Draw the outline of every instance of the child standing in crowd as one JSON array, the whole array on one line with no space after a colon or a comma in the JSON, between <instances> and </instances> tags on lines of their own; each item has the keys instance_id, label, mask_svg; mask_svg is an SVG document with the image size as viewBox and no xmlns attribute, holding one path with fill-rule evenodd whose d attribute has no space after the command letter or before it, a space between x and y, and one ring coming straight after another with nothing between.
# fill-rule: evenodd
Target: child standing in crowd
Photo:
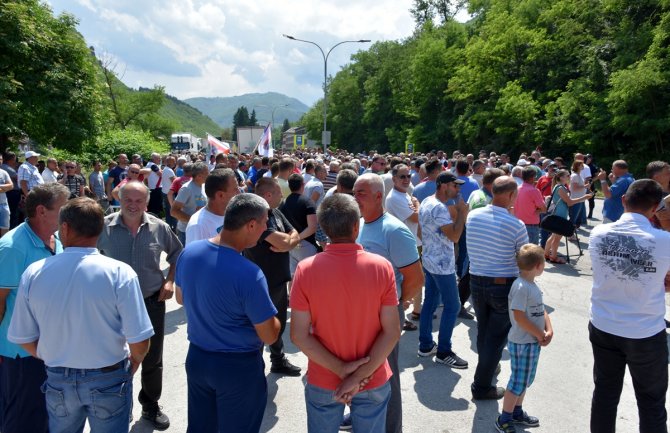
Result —
<instances>
[{"instance_id":1,"label":"child standing in crowd","mask_svg":"<svg viewBox=\"0 0 670 433\"><path fill-rule=\"evenodd\" d=\"M550 319L544 307L541 290L534 281L543 272L545 264L543 249L537 245L531 244L523 245L517 255L517 262L520 274L511 287L508 298L511 327L508 337L508 348L511 360L511 376L504 395L502 414L496 419L495 426L498 432L505 433L516 433L514 423L532 427L539 426L539 420L523 411L522 404L528 387L533 383L540 354L540 346L545 346L549 344L553 336L553 331Z\"/></svg>"}]
</instances>

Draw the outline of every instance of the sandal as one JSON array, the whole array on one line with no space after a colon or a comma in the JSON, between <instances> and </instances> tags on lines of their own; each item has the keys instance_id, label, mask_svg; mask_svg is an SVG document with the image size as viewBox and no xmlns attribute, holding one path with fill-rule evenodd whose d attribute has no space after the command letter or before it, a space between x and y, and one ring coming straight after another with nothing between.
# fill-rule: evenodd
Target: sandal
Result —
<instances>
[{"instance_id":1,"label":"sandal","mask_svg":"<svg viewBox=\"0 0 670 433\"><path fill-rule=\"evenodd\" d=\"M551 261L551 258L549 254L546 254L544 255L545 261Z\"/></svg>"},{"instance_id":2,"label":"sandal","mask_svg":"<svg viewBox=\"0 0 670 433\"><path fill-rule=\"evenodd\" d=\"M404 324L403 329L405 331L415 331L419 328L415 324L411 322L406 320Z\"/></svg>"},{"instance_id":3,"label":"sandal","mask_svg":"<svg viewBox=\"0 0 670 433\"><path fill-rule=\"evenodd\" d=\"M419 321L420 319L420 313L412 312L409 315L409 319L412 321Z\"/></svg>"},{"instance_id":4,"label":"sandal","mask_svg":"<svg viewBox=\"0 0 670 433\"><path fill-rule=\"evenodd\" d=\"M566 261L563 259L559 257L549 257L549 261L552 263L557 264L566 264Z\"/></svg>"}]
</instances>

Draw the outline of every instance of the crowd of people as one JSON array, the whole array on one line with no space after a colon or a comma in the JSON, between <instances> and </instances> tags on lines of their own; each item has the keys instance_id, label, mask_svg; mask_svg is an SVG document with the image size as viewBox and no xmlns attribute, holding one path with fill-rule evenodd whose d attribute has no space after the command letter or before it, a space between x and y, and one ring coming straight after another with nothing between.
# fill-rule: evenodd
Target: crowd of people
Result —
<instances>
[{"instance_id":1,"label":"crowd of people","mask_svg":"<svg viewBox=\"0 0 670 433\"><path fill-rule=\"evenodd\" d=\"M290 339L309 360L305 397L309 432L402 432L403 416L398 353L401 332L419 331L418 356L455 369L468 370L470 363L459 356L451 340L457 320L476 320L476 364L471 389L473 400L503 399L502 414L490 423L501 433L514 433L515 425L538 426L541 422L522 408L528 387L533 383L541 348L551 343L554 331L536 280L546 265L566 265L558 250L561 242L579 241L542 229L545 215L561 216L584 234L590 234L589 249L593 265L593 286L589 332L593 349L595 389L592 402L591 431L612 433L626 365L630 370L638 399L641 432L667 432L666 398L668 379L664 293L670 289L670 164L660 161L649 162L645 179L635 180L622 159L613 162L610 173L596 166L592 155L575 154L572 161L545 157L537 150L522 154L514 165L506 154L445 152L394 155L337 153L326 155L305 149L273 157L253 155L151 155L146 165L139 155L120 155L104 169L100 160L83 167L76 162L48 158L41 168L40 154L29 150L20 165L15 152L4 153L0 171L0 432L82 431L87 418L92 432L128 432L133 397L132 376L140 369L142 417L162 431L171 424L161 405L166 302L174 296L185 307L189 348L184 360L188 387L188 432L258 432L268 396L261 349L268 345L272 373L298 377L303 372L286 358L283 341L290 306ZM505 346L510 354L512 373L506 388L494 386ZM590 230L598 185L603 197L603 223ZM443 304L435 342L433 324L439 304Z\"/></svg>"}]
</instances>

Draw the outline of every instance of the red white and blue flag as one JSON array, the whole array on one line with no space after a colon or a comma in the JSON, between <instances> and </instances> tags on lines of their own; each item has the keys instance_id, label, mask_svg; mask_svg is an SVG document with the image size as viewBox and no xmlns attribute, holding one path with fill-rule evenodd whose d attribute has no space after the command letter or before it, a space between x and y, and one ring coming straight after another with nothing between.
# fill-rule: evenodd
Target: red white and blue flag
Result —
<instances>
[{"instance_id":1,"label":"red white and blue flag","mask_svg":"<svg viewBox=\"0 0 670 433\"><path fill-rule=\"evenodd\" d=\"M260 156L273 157L274 151L272 146L271 129L271 123L268 123L257 143L257 146Z\"/></svg>"},{"instance_id":2,"label":"red white and blue flag","mask_svg":"<svg viewBox=\"0 0 670 433\"><path fill-rule=\"evenodd\" d=\"M207 139L211 149L211 154L216 155L220 153L229 154L230 152L230 146L228 143L220 141L213 136L207 132Z\"/></svg>"}]
</instances>

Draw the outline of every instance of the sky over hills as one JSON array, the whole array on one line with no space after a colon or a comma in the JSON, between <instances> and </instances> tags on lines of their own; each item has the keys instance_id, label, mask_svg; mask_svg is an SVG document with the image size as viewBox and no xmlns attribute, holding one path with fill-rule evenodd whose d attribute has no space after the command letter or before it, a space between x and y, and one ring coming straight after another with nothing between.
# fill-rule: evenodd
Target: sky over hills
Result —
<instances>
[{"instance_id":1,"label":"sky over hills","mask_svg":"<svg viewBox=\"0 0 670 433\"><path fill-rule=\"evenodd\" d=\"M57 15L63 12L72 13L79 21L78 29L98 55L113 61L120 78L131 87L152 87L156 84L165 86L166 92L181 99L200 97L225 97L252 93L279 92L311 105L322 96L323 59L316 46L283 38L284 33L316 42L326 51L340 41L364 39L375 41L401 39L410 35L415 27L409 10L412 0L386 0L382 2L361 2L357 0L277 0L273 1L191 0L46 0ZM369 48L371 43L342 45L334 49L328 60L328 73L333 76L356 51Z\"/></svg>"}]
</instances>

